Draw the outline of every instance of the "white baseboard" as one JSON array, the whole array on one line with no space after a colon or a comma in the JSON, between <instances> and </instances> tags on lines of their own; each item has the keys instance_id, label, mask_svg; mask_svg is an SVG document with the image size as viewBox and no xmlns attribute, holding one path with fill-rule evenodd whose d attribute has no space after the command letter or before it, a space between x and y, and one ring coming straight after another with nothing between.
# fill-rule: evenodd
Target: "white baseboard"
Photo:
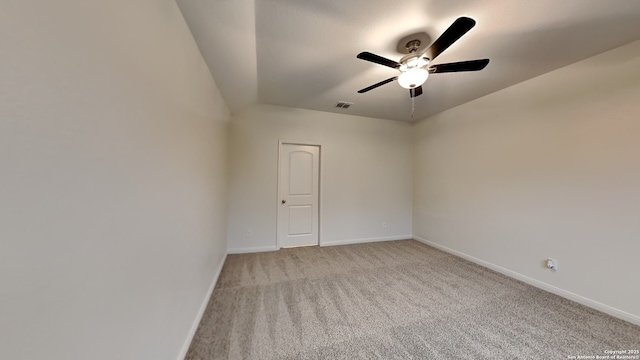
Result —
<instances>
[{"instance_id":1,"label":"white baseboard","mask_svg":"<svg viewBox=\"0 0 640 360\"><path fill-rule=\"evenodd\" d=\"M403 240L412 239L412 235L400 235L398 236L392 236L372 238L364 238L343 240L325 241L321 240L319 246L330 246L350 244L354 244L372 242L388 241L399 240ZM276 251L280 249L276 246L264 246L262 247L256 247L242 248L228 249L228 254L235 254L254 253L261 252Z\"/></svg>"},{"instance_id":2,"label":"white baseboard","mask_svg":"<svg viewBox=\"0 0 640 360\"><path fill-rule=\"evenodd\" d=\"M352 244L374 242L389 241L413 239L412 235L400 235L396 236L392 236L372 238L349 239L347 240L323 241L321 241L320 246L330 246Z\"/></svg>"},{"instance_id":3,"label":"white baseboard","mask_svg":"<svg viewBox=\"0 0 640 360\"><path fill-rule=\"evenodd\" d=\"M618 318L640 326L640 316L635 315L604 304L577 294L573 293L543 282L491 263L439 244L421 237L413 235L413 239L436 248L443 251L462 258L510 277L524 282L528 284L541 289L605 313Z\"/></svg>"},{"instance_id":4,"label":"white baseboard","mask_svg":"<svg viewBox=\"0 0 640 360\"><path fill-rule=\"evenodd\" d=\"M187 354L189 348L204 314L205 311L211 297L216 284L224 264L226 260L227 254L225 254L216 272L212 282L209 288L198 312L190 330L179 354L178 360L184 360Z\"/></svg>"},{"instance_id":5,"label":"white baseboard","mask_svg":"<svg viewBox=\"0 0 640 360\"><path fill-rule=\"evenodd\" d=\"M251 253L264 252L273 251L277 251L278 249L275 245L273 246L256 247L244 248L228 249L228 254L236 254Z\"/></svg>"}]
</instances>

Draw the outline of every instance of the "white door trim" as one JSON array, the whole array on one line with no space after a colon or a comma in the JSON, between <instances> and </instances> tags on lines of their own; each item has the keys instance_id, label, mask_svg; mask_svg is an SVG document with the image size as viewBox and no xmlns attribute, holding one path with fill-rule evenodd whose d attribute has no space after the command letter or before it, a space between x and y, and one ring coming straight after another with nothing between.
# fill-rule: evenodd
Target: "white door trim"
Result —
<instances>
[{"instance_id":1,"label":"white door trim","mask_svg":"<svg viewBox=\"0 0 640 360\"><path fill-rule=\"evenodd\" d=\"M277 167L277 180L276 184L277 188L276 192L277 196L275 205L276 207L276 215L275 219L276 229L276 249L281 249L278 230L278 216L279 202L282 197L280 189L280 172L281 170L280 157L283 145L294 145L317 146L319 150L319 162L318 207L318 245L323 246L322 233L322 198L323 190L322 192L323 176L323 157L322 155L323 145L315 142L300 141L278 140Z\"/></svg>"}]
</instances>

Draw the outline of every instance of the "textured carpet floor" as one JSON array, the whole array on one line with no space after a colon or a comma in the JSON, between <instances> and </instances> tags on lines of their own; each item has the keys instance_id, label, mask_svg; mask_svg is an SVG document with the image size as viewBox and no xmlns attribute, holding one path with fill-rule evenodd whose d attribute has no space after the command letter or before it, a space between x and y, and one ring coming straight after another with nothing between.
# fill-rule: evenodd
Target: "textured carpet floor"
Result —
<instances>
[{"instance_id":1,"label":"textured carpet floor","mask_svg":"<svg viewBox=\"0 0 640 360\"><path fill-rule=\"evenodd\" d=\"M229 255L187 356L187 360L232 359L566 359L572 355L604 355L605 350L640 349L640 327L636 326L538 289L415 241L407 240L331 247L308 247L253 254Z\"/></svg>"}]
</instances>

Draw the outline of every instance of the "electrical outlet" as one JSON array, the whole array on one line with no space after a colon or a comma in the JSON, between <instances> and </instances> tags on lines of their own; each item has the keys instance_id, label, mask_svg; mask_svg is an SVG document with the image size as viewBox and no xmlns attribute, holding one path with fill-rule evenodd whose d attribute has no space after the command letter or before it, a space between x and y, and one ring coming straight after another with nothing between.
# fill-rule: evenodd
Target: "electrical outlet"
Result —
<instances>
[{"instance_id":1,"label":"electrical outlet","mask_svg":"<svg viewBox=\"0 0 640 360\"><path fill-rule=\"evenodd\" d=\"M252 230L250 229L248 229L247 232L247 237L250 238L253 236Z\"/></svg>"},{"instance_id":2,"label":"electrical outlet","mask_svg":"<svg viewBox=\"0 0 640 360\"><path fill-rule=\"evenodd\" d=\"M382 227L385 228L387 227L387 222L385 221L382 222Z\"/></svg>"}]
</instances>

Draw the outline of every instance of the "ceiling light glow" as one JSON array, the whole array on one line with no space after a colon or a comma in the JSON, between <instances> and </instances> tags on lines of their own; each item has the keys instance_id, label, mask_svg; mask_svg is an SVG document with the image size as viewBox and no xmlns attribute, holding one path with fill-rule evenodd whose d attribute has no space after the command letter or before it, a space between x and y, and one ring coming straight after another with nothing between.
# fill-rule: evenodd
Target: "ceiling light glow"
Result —
<instances>
[{"instance_id":1,"label":"ceiling light glow","mask_svg":"<svg viewBox=\"0 0 640 360\"><path fill-rule=\"evenodd\" d=\"M398 83L404 88L408 89L412 89L421 86L427 79L429 74L427 70L423 68L417 67L413 67L415 68L410 68L406 71L401 73L398 78Z\"/></svg>"}]
</instances>

